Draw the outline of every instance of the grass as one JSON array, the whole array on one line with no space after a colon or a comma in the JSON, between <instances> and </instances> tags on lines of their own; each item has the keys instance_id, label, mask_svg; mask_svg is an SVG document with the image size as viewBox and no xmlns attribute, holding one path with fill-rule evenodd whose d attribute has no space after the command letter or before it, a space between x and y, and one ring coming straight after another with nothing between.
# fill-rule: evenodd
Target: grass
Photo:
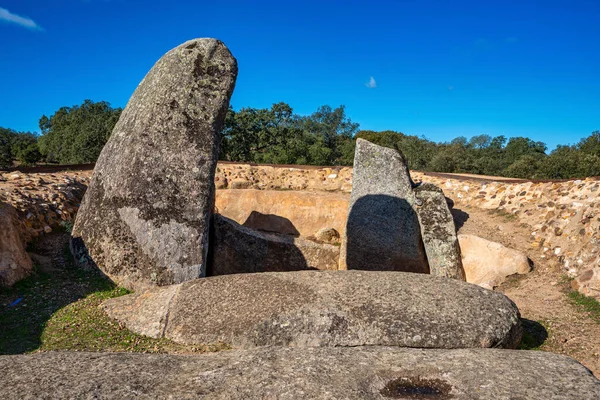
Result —
<instances>
[{"instance_id":1,"label":"grass","mask_svg":"<svg viewBox=\"0 0 600 400\"><path fill-rule=\"evenodd\" d=\"M209 345L181 345L166 339L154 339L133 333L108 317L99 307L104 300L128 294L127 290L116 286L97 272L82 270L73 264L67 247L63 265L49 272L39 271L8 289L0 289L0 354L16 354L40 351L60 350L87 351L163 352L176 353L195 353L228 349L227 345L220 343Z\"/></svg>"},{"instance_id":2,"label":"grass","mask_svg":"<svg viewBox=\"0 0 600 400\"><path fill-rule=\"evenodd\" d=\"M514 221L518 218L516 214L510 213L502 209L494 209L492 210L488 210L488 214L495 216L500 217L508 221Z\"/></svg>"},{"instance_id":3,"label":"grass","mask_svg":"<svg viewBox=\"0 0 600 400\"><path fill-rule=\"evenodd\" d=\"M521 342L517 349L522 350L544 350L546 339L550 336L549 324L545 321L535 321L526 319L522 319L523 330L523 334Z\"/></svg>"},{"instance_id":4,"label":"grass","mask_svg":"<svg viewBox=\"0 0 600 400\"><path fill-rule=\"evenodd\" d=\"M581 310L588 313L591 318L598 323L600 323L600 302L594 298L586 296L575 290L570 290L567 294L568 297L573 304Z\"/></svg>"}]
</instances>

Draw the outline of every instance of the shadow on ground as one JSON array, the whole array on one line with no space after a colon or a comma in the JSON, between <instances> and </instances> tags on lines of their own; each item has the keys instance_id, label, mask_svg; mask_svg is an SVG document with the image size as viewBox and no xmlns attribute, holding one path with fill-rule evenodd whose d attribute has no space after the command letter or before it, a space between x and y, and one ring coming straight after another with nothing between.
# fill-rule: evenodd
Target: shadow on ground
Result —
<instances>
[{"instance_id":1,"label":"shadow on ground","mask_svg":"<svg viewBox=\"0 0 600 400\"><path fill-rule=\"evenodd\" d=\"M451 208L451 213L453 217L457 233L464 224L469 218L469 214L460 209L455 208Z\"/></svg>"},{"instance_id":2,"label":"shadow on ground","mask_svg":"<svg viewBox=\"0 0 600 400\"><path fill-rule=\"evenodd\" d=\"M548 337L548 332L545 327L541 324L539 322L527 319L521 319L522 324L523 328L523 335L521 343L518 349L525 350L534 350L540 348L545 342Z\"/></svg>"},{"instance_id":3,"label":"shadow on ground","mask_svg":"<svg viewBox=\"0 0 600 400\"><path fill-rule=\"evenodd\" d=\"M86 272L75 266L68 249L70 234L57 232L41 237L38 242L35 242L27 249L39 255L33 259L48 260L48 265L36 265L34 274L17 283L11 288L0 289L0 325L2 333L0 337L0 354L17 354L34 351L39 348L42 342L42 336L48 320L60 309L94 292L113 289L115 285L101 275L95 272Z\"/></svg>"}]
</instances>

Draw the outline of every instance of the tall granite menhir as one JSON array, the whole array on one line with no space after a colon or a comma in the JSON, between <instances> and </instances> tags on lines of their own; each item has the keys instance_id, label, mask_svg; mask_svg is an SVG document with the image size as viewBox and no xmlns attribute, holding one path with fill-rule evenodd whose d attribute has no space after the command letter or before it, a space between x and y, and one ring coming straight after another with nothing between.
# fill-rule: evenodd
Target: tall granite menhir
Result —
<instances>
[{"instance_id":1,"label":"tall granite menhir","mask_svg":"<svg viewBox=\"0 0 600 400\"><path fill-rule=\"evenodd\" d=\"M195 39L182 44L165 54L154 66L138 86L122 114L97 162L92 179L76 219L71 247L74 255L81 264L95 264L109 277L124 286L137 289L155 285L173 284L205 276L209 226L214 199L214 179L219 143L219 132L222 128L237 75L237 62L223 43L214 39Z\"/></svg>"}]
</instances>

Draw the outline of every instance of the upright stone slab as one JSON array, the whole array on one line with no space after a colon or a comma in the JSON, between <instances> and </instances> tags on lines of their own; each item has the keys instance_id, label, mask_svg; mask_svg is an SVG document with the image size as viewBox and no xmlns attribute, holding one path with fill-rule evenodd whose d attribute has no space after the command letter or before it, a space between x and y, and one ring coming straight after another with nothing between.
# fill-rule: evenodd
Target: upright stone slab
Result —
<instances>
[{"instance_id":1,"label":"upright stone slab","mask_svg":"<svg viewBox=\"0 0 600 400\"><path fill-rule=\"evenodd\" d=\"M425 183L413 189L417 200L416 212L420 223L422 237L430 271L432 275L465 280L465 272L462 265L461 254L454 221L442 189L432 184Z\"/></svg>"},{"instance_id":2,"label":"upright stone slab","mask_svg":"<svg viewBox=\"0 0 600 400\"><path fill-rule=\"evenodd\" d=\"M422 242L418 218L414 208L415 198L407 165L403 155L399 151L376 145L362 139L357 139L354 162L353 183L347 223L340 254L340 269L388 270L427 273L429 269Z\"/></svg>"},{"instance_id":3,"label":"upright stone slab","mask_svg":"<svg viewBox=\"0 0 600 400\"><path fill-rule=\"evenodd\" d=\"M98 160L88 189L78 213L73 231L72 250L77 260L84 265L95 264L112 279L130 288L177 283L203 276L205 272L209 222L214 201L214 179L219 143L219 132L222 128L237 75L237 62L223 43L214 39L194 39L171 50L158 61L138 86L122 114Z\"/></svg>"}]
</instances>

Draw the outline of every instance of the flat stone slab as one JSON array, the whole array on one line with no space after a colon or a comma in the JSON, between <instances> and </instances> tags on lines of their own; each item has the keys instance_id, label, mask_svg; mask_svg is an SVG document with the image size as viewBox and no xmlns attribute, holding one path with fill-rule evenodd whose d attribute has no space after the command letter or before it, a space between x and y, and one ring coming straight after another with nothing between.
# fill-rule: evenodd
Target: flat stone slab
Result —
<instances>
[{"instance_id":1,"label":"flat stone slab","mask_svg":"<svg viewBox=\"0 0 600 400\"><path fill-rule=\"evenodd\" d=\"M212 248L212 257L208 273L212 275L217 275L258 272L278 272L317 269L322 270L337 270L340 251L340 247L331 244L321 243L303 238L286 235L262 232L245 227L232 220L221 215L215 214L213 220L211 244Z\"/></svg>"},{"instance_id":2,"label":"flat stone slab","mask_svg":"<svg viewBox=\"0 0 600 400\"><path fill-rule=\"evenodd\" d=\"M180 343L193 344L206 344L221 341L240 348L277 345L285 345L294 347L384 345L425 348L457 348L494 347L515 348L519 344L522 332L519 312L514 303L502 294L457 280L421 274L383 271L293 271L295 272L243 274L209 277L146 292L107 300L102 306L107 313L135 332L153 337L166 337Z\"/></svg>"},{"instance_id":3,"label":"flat stone slab","mask_svg":"<svg viewBox=\"0 0 600 400\"><path fill-rule=\"evenodd\" d=\"M291 349L275 347L190 356L157 354L55 352L0 357L0 398L7 400L51 398L122 399L138 398L149 399L370 399L459 399L597 400L600 396L600 382L581 364L565 356L544 352L489 349L431 350L380 347Z\"/></svg>"}]
</instances>

